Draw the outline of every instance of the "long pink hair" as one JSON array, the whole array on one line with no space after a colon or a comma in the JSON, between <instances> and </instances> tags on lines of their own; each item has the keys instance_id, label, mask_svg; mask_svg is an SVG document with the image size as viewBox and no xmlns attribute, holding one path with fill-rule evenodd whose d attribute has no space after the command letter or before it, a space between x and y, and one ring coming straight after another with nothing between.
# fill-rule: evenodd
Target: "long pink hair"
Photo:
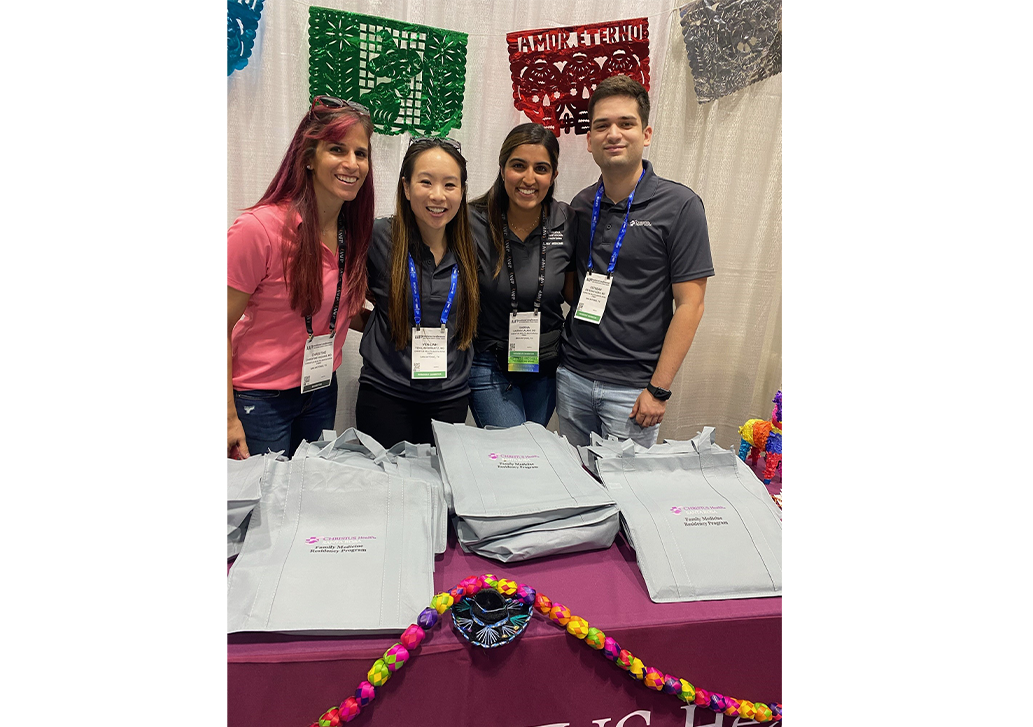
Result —
<instances>
[{"instance_id":1,"label":"long pink hair","mask_svg":"<svg viewBox=\"0 0 1033 727\"><path fill-rule=\"evenodd\" d=\"M356 122L362 125L369 139L374 130L368 116L357 114L349 108L331 108L317 103L300 123L278 169L263 196L252 208L264 205L283 205L286 209L283 238L285 242L284 268L291 308L302 315L312 316L320 309L323 293L322 265L317 203L313 186L312 173L307 167L312 161L319 141L336 141L342 139ZM338 220L347 232L344 291L341 310L349 318L362 308L367 289L366 262L374 215L374 183L372 158L370 153L368 174L355 199L343 204ZM296 214L301 215L301 225L295 229Z\"/></svg>"}]
</instances>

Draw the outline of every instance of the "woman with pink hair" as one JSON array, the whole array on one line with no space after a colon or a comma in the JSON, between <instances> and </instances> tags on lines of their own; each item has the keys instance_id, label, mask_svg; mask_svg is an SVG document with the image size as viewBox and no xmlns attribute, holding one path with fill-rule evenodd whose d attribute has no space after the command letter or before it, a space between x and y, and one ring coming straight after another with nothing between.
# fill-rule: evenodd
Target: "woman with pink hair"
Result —
<instances>
[{"instance_id":1,"label":"woman with pink hair","mask_svg":"<svg viewBox=\"0 0 1033 727\"><path fill-rule=\"evenodd\" d=\"M228 233L228 456L239 458L269 451L284 451L290 457L303 439L312 441L334 425L337 397L336 370L341 362L341 351L351 319L362 316L367 287L366 260L372 227L374 206L370 146L373 129L368 109L356 103L328 96L317 96L300 123L274 177L261 199L237 218Z\"/></svg>"}]
</instances>

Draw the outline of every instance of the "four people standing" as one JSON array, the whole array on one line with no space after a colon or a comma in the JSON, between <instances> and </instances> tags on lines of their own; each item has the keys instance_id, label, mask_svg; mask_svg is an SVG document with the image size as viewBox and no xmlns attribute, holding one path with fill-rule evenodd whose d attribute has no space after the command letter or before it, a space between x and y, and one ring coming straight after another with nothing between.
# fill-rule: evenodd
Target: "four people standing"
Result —
<instances>
[{"instance_id":1,"label":"four people standing","mask_svg":"<svg viewBox=\"0 0 1033 727\"><path fill-rule=\"evenodd\" d=\"M395 216L372 221L372 181L369 169L369 115L350 102L318 97L287 154L290 158L306 123L333 112L362 121L361 125L306 132L313 141L306 164L314 202L292 202L301 193L286 183L288 157L259 205L242 215L230 230L230 330L270 265L269 240L244 259L251 275L235 272L234 255L247 229L249 241L286 218L262 209L288 200L287 210L309 210L280 236L309 240L308 218L318 218L324 284L329 256L340 254L333 281L337 295L320 297L300 271L298 259L315 269L312 255L301 257L285 242L283 272L268 283L297 311L305 312L303 381L315 380L325 393L295 406L313 425L291 429L290 449L333 426L342 333L336 335L342 279L348 278L343 318L363 332L355 425L387 448L400 441L433 442L430 421L465 422L469 405L477 425L509 427L531 420L545 425L556 410L560 432L574 444L588 444L590 431L627 438L647 446L654 444L675 376L689 348L702 315L706 278L714 274L702 201L686 186L656 176L642 152L652 138L646 89L626 76L601 81L590 101L588 147L601 171L600 181L578 194L569 206L553 198L560 150L555 136L539 124L522 124L509 132L500 151L498 176L489 191L466 207L467 168L458 141L437 138L412 141L399 170ZM247 445L238 427L259 405L240 402L253 380L238 375L230 363L235 405L230 408L229 448L239 447L239 455L281 447L282 440L247 432ZM248 346L247 371L263 368L257 361L288 340L269 341L288 327L280 320ZM308 384L302 383L300 392L284 397L279 385L256 399L304 398ZM264 367L278 372L302 361L296 354L286 363L273 357ZM295 375L253 379L261 382L298 383ZM361 310L363 294L374 304L372 313ZM233 333L230 360L239 358ZM333 345L332 370L325 359ZM572 305L564 319L562 302Z\"/></svg>"}]
</instances>

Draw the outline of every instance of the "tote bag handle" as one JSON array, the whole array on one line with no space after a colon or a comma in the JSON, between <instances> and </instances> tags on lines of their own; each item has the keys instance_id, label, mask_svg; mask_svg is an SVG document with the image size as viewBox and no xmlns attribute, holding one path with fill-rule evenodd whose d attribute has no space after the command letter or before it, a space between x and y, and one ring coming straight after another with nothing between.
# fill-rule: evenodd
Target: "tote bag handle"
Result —
<instances>
[{"instance_id":1,"label":"tote bag handle","mask_svg":"<svg viewBox=\"0 0 1033 727\"><path fill-rule=\"evenodd\" d=\"M335 449L364 449L368 452L375 463L383 467L389 462L388 452L380 443L371 436L362 432L355 428L348 428L331 443L324 448L320 454Z\"/></svg>"}]
</instances>

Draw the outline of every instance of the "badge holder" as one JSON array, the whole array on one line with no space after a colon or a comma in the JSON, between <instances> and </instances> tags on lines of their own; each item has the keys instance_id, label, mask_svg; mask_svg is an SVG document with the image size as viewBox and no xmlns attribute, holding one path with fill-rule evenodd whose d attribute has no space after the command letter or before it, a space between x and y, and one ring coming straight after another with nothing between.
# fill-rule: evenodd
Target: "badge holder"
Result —
<instances>
[{"instance_id":1,"label":"badge holder","mask_svg":"<svg viewBox=\"0 0 1033 727\"><path fill-rule=\"evenodd\" d=\"M540 337L541 317L538 311L532 312L512 312L509 317L508 372L526 372L535 373L539 372L540 352Z\"/></svg>"},{"instance_id":2,"label":"badge holder","mask_svg":"<svg viewBox=\"0 0 1033 727\"><path fill-rule=\"evenodd\" d=\"M333 348L334 340L334 333L315 336L311 336L306 340L303 363L301 393L305 394L330 386L333 372L334 352Z\"/></svg>"},{"instance_id":3,"label":"badge holder","mask_svg":"<svg viewBox=\"0 0 1033 727\"><path fill-rule=\"evenodd\" d=\"M412 327L412 360L411 379L442 379L447 378L447 328L443 325L438 328L427 328L418 326Z\"/></svg>"},{"instance_id":4,"label":"badge holder","mask_svg":"<svg viewBox=\"0 0 1033 727\"><path fill-rule=\"evenodd\" d=\"M574 314L576 319L595 324L599 324L604 314L613 279L609 274L602 275L589 270L586 275L585 281Z\"/></svg>"}]
</instances>

